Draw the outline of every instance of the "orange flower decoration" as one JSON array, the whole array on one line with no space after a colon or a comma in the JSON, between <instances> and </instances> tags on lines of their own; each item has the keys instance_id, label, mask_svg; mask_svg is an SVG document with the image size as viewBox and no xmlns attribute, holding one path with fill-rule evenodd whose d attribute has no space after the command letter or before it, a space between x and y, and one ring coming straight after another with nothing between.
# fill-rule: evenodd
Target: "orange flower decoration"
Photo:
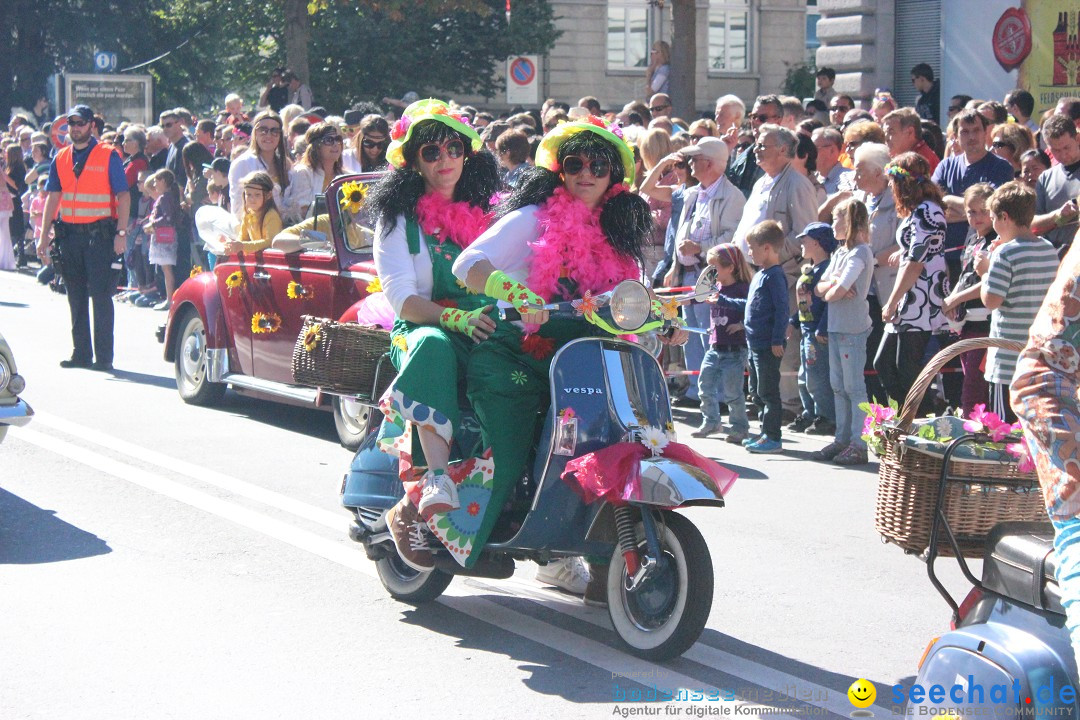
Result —
<instances>
[{"instance_id":1,"label":"orange flower decoration","mask_svg":"<svg viewBox=\"0 0 1080 720\"><path fill-rule=\"evenodd\" d=\"M575 310L577 315L590 316L597 311L599 306L595 297L593 296L591 291L586 290L582 298L573 300L571 304Z\"/></svg>"}]
</instances>

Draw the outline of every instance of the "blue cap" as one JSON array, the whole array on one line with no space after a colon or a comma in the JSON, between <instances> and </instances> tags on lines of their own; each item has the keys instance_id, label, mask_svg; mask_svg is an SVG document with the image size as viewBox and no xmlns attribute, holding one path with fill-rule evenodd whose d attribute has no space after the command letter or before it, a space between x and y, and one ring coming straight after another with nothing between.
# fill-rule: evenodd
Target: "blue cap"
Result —
<instances>
[{"instance_id":1,"label":"blue cap","mask_svg":"<svg viewBox=\"0 0 1080 720\"><path fill-rule=\"evenodd\" d=\"M80 104L73 107L66 113L65 118L69 119L76 116L88 122L93 121L94 115L93 111L90 107Z\"/></svg>"},{"instance_id":2,"label":"blue cap","mask_svg":"<svg viewBox=\"0 0 1080 720\"><path fill-rule=\"evenodd\" d=\"M823 222L812 222L805 227L804 230L796 237L800 238L808 236L818 242L827 254L831 254L835 249L837 245L837 241L833 232L832 226Z\"/></svg>"}]
</instances>

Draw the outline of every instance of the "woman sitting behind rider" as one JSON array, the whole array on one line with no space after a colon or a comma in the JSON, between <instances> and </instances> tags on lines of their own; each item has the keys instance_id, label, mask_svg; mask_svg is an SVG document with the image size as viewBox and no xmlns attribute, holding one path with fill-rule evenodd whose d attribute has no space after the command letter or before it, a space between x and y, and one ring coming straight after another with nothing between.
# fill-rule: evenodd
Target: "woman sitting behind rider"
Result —
<instances>
[{"instance_id":1,"label":"woman sitting behind rider","mask_svg":"<svg viewBox=\"0 0 1080 720\"><path fill-rule=\"evenodd\" d=\"M628 191L627 183L634 182L634 156L628 145L601 122L562 123L544 137L536 154L536 167L526 173L514 193L499 206L497 222L457 258L453 273L475 292L483 292L520 311L525 325L499 320L489 338L474 349L468 360L467 395L479 421L485 446L491 448L494 472L490 499L470 539L472 552L465 564L471 567L489 536L508 495L525 470L538 425L548 404L548 369L556 349L574 338L603 333L582 318L549 318L547 311L530 310L540 305L605 292L624 280L641 278L642 249L650 236L653 221L646 201Z\"/></svg>"},{"instance_id":2,"label":"woman sitting behind rider","mask_svg":"<svg viewBox=\"0 0 1080 720\"><path fill-rule=\"evenodd\" d=\"M440 100L422 100L409 105L393 129L387 157L393 168L371 191L367 203L376 220L374 256L378 275L396 317L391 336L391 359L399 373L379 403L388 420L403 431L399 437L380 440L383 450L399 456L399 472L409 492L387 515L387 523L403 561L421 572L433 568L432 554L419 530L421 511L426 516L455 508L447 499L452 494L453 482L446 473L453 433L460 423L458 389L463 383L469 351L493 331L496 323L482 313L491 309L494 300L460 286L450 269L461 251L470 245L490 224L490 199L499 187L497 168L491 155L478 152L483 144L478 134ZM420 482L413 483L413 468L427 467Z\"/></svg>"}]
</instances>

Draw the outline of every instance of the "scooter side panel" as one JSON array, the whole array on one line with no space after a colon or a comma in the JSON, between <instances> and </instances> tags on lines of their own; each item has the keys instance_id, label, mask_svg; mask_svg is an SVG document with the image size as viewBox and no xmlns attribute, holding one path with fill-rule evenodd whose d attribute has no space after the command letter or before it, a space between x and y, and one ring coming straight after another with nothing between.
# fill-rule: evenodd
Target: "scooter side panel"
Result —
<instances>
[{"instance_id":1,"label":"scooter side panel","mask_svg":"<svg viewBox=\"0 0 1080 720\"><path fill-rule=\"evenodd\" d=\"M954 685L960 685L965 702L957 703L947 696L942 703L922 702L925 707L986 708L983 712L999 717L1017 717L1017 710L1050 716L1048 709L1062 707L1057 691L1065 685L1077 686L1077 670L1063 616L1042 612L991 593L970 612L964 625L941 636L928 653L915 682L927 689L935 685L942 685L948 693ZM990 695L993 685L1008 686L1006 702L994 702ZM983 688L982 702L966 702L970 699L980 700L976 693L970 698L966 689L973 683ZM1065 705L1073 711L1062 715L1076 718L1080 707L1074 702ZM1015 703L1014 681L1019 681L1020 704ZM1044 691L1040 697L1039 688L1054 688L1054 698Z\"/></svg>"},{"instance_id":2,"label":"scooter side panel","mask_svg":"<svg viewBox=\"0 0 1080 720\"><path fill-rule=\"evenodd\" d=\"M582 339L567 344L558 353L551 366L552 407L547 419L537 464L541 482L531 510L517 536L501 547L550 550L554 552L599 555L611 554L611 544L586 540L586 535L602 505L598 502L586 506L578 493L560 477L570 460L625 440L630 428L648 425L663 428L671 421L669 400L662 372L654 358L634 344L616 340ZM569 410L578 421L576 445L572 456L551 453L555 420Z\"/></svg>"}]
</instances>

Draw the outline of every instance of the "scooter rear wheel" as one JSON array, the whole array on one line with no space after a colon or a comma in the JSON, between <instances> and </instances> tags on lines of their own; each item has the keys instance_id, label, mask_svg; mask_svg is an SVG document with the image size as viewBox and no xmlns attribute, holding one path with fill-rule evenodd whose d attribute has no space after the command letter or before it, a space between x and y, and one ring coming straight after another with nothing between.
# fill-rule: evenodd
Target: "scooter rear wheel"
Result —
<instances>
[{"instance_id":1,"label":"scooter rear wheel","mask_svg":"<svg viewBox=\"0 0 1080 720\"><path fill-rule=\"evenodd\" d=\"M394 599L411 604L422 604L433 600L440 596L453 579L453 575L439 570L422 573L406 565L394 551L376 562L376 569L381 582Z\"/></svg>"},{"instance_id":2,"label":"scooter rear wheel","mask_svg":"<svg viewBox=\"0 0 1080 720\"><path fill-rule=\"evenodd\" d=\"M705 540L692 522L677 513L666 511L662 513L663 523L658 526L659 539L665 561L633 591L626 590L627 572L622 552L617 547L608 568L607 587L609 614L618 636L634 655L651 660L664 660L679 656L694 644L703 630L711 609L714 583L711 557ZM636 530L641 552L645 552L644 531L639 522Z\"/></svg>"}]
</instances>

